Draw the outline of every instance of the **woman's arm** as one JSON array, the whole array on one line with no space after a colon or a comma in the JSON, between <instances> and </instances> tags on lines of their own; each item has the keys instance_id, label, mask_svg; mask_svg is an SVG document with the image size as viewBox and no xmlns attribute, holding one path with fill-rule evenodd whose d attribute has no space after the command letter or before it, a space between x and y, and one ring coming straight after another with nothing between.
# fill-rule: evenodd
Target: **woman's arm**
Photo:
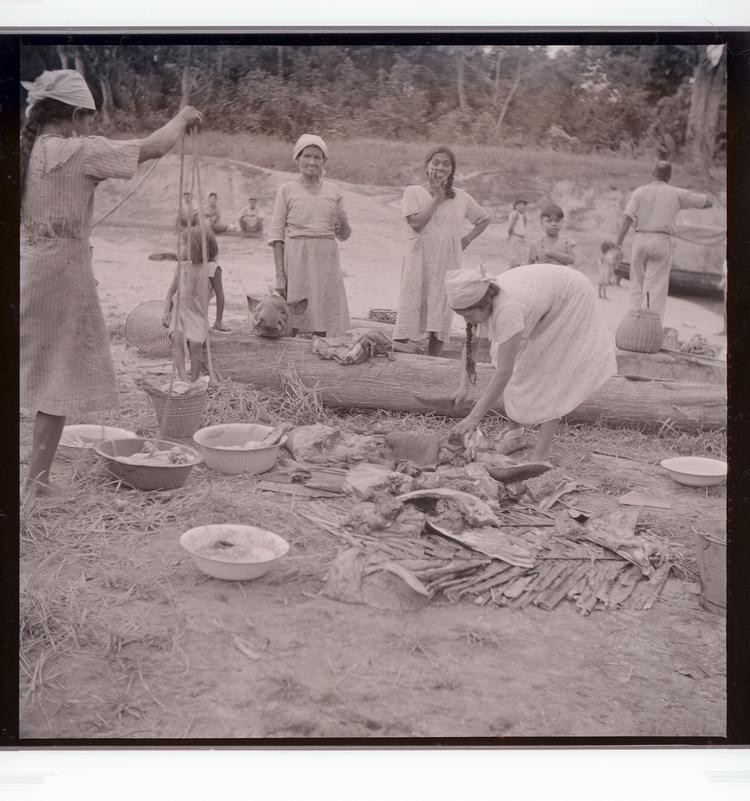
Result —
<instances>
[{"instance_id":1,"label":"woman's arm","mask_svg":"<svg viewBox=\"0 0 750 801\"><path fill-rule=\"evenodd\" d=\"M179 139L180 135L189 127L202 121L202 114L191 106L186 106L171 120L163 126L148 136L140 140L140 148L139 163L155 158L159 158L169 152Z\"/></svg>"},{"instance_id":2,"label":"woman's arm","mask_svg":"<svg viewBox=\"0 0 750 801\"><path fill-rule=\"evenodd\" d=\"M276 291L286 299L287 295L287 278L284 265L284 242L277 240L272 243L276 278L275 285Z\"/></svg>"},{"instance_id":3,"label":"woman's arm","mask_svg":"<svg viewBox=\"0 0 750 801\"><path fill-rule=\"evenodd\" d=\"M512 375L514 364L522 339L521 333L515 335L505 342L499 345L496 356L497 364L495 371L470 413L452 429L452 434L461 435L468 433L478 426L482 418L494 405L503 392Z\"/></svg>"},{"instance_id":4,"label":"woman's arm","mask_svg":"<svg viewBox=\"0 0 750 801\"><path fill-rule=\"evenodd\" d=\"M415 213L406 216L407 222L415 232L420 232L426 225L432 217L438 206L446 199L445 188L445 182L431 182L430 187L431 201L427 206Z\"/></svg>"},{"instance_id":5,"label":"woman's arm","mask_svg":"<svg viewBox=\"0 0 750 801\"><path fill-rule=\"evenodd\" d=\"M572 246L565 242L561 247L552 248L546 247L544 249L545 262L547 257L553 258L557 262L564 265L571 265L575 263L575 254L572 250Z\"/></svg>"},{"instance_id":6,"label":"woman's arm","mask_svg":"<svg viewBox=\"0 0 750 801\"><path fill-rule=\"evenodd\" d=\"M470 243L482 233L486 230L490 223L490 219L488 218L482 221L481 221L474 226L472 230L461 239L461 245L463 251Z\"/></svg>"},{"instance_id":7,"label":"woman's arm","mask_svg":"<svg viewBox=\"0 0 750 801\"><path fill-rule=\"evenodd\" d=\"M352 231L348 220L348 216L343 206L343 202L340 197L337 202L336 219L335 227L334 229L336 238L342 241L346 241L351 235Z\"/></svg>"}]
</instances>

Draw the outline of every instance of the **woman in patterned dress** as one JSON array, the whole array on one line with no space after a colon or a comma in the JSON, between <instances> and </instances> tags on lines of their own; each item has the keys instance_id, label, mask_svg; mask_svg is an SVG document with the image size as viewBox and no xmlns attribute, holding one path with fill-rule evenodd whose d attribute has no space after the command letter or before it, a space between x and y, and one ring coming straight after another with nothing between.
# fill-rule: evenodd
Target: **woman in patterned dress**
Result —
<instances>
[{"instance_id":1,"label":"woman in patterned dress","mask_svg":"<svg viewBox=\"0 0 750 801\"><path fill-rule=\"evenodd\" d=\"M439 356L450 335L453 313L446 300L445 279L448 271L460 268L462 251L489 226L489 215L465 191L452 187L457 162L450 148L440 146L429 153L425 161L427 180L425 185L406 186L402 201L402 211L408 225L409 240L403 261L398 312L393 337L397 341L417 340L429 333L428 350L429 355ZM467 218L474 227L462 237L462 227Z\"/></svg>"},{"instance_id":2,"label":"woman in patterned dress","mask_svg":"<svg viewBox=\"0 0 750 801\"><path fill-rule=\"evenodd\" d=\"M201 114L191 107L184 108L169 123L142 140L114 141L88 134L96 105L83 77L73 69L44 72L34 83L22 83L28 91L28 105L20 142L21 188L20 373L20 406L36 412L30 461L24 493L44 494L52 490L49 473L67 416L117 407L117 389L105 324L98 299L89 243L94 191L99 182L109 177L132 178L139 163L165 154L173 147L186 127L200 122Z\"/></svg>"},{"instance_id":3,"label":"woman in patterned dress","mask_svg":"<svg viewBox=\"0 0 750 801\"><path fill-rule=\"evenodd\" d=\"M298 164L300 175L297 180L288 182L279 187L270 221L268 243L272 247L276 273L276 291L291 302L308 299L307 309L296 318L294 329L323 336L344 333L350 328L348 305L339 258L338 240L345 241L351 236L351 228L344 208L342 190L335 184L323 179L329 149L321 137L304 133L293 147L293 158Z\"/></svg>"},{"instance_id":4,"label":"woman in patterned dress","mask_svg":"<svg viewBox=\"0 0 750 801\"><path fill-rule=\"evenodd\" d=\"M492 342L494 373L468 416L453 428L453 436L462 436L477 427L485 413L502 397L510 427L499 447L505 454L527 446L522 426L540 424L540 430L532 456L534 460L545 460L561 417L571 412L599 388L607 379L617 373L612 337L600 319L590 281L575 269L555 264L530 264L520 266L491 279L470 270L455 271L446 278L446 287L449 305L466 320L467 338L465 350L466 369L455 397L456 404L465 400L471 383L476 381L473 356L478 335L485 336Z\"/></svg>"}]
</instances>

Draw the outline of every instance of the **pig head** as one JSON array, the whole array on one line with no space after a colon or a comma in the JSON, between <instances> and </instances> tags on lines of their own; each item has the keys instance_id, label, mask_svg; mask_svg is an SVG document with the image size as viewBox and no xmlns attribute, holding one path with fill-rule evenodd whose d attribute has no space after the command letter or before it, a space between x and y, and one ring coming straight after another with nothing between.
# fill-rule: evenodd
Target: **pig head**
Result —
<instances>
[{"instance_id":1,"label":"pig head","mask_svg":"<svg viewBox=\"0 0 750 801\"><path fill-rule=\"evenodd\" d=\"M291 302L286 301L283 297L275 294L270 294L261 298L257 298L247 295L247 301L249 310L254 313L253 330L257 335L270 338L275 338L292 336L294 327L292 315L304 313L309 303L306 298Z\"/></svg>"}]
</instances>

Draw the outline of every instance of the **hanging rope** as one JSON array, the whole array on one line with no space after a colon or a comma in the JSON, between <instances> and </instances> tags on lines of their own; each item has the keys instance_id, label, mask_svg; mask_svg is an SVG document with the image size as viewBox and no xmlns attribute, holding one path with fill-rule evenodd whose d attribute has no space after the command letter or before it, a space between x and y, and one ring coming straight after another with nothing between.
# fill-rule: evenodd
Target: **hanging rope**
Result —
<instances>
[{"instance_id":1,"label":"hanging rope","mask_svg":"<svg viewBox=\"0 0 750 801\"><path fill-rule=\"evenodd\" d=\"M174 313L175 324L174 329L175 334L179 331L180 317L180 300L181 276L182 270L180 256L184 255L181 251L181 214L183 199L184 175L184 132L180 137L180 167L178 193L176 217L176 227L177 247L176 252L178 257L177 270L176 295ZM177 371L177 365L173 352L171 376L160 424L160 429L165 430L171 401L174 382ZM183 334L183 349L182 358L185 359L186 354Z\"/></svg>"},{"instance_id":2,"label":"hanging rope","mask_svg":"<svg viewBox=\"0 0 750 801\"><path fill-rule=\"evenodd\" d=\"M197 186L199 215L198 217L201 240L202 257L204 265L208 263L207 252L206 229L206 222L204 216L200 211L203 207L203 198L200 171L198 149L198 136L196 131L191 131L192 143L193 169L194 182ZM210 381L215 384L218 381L213 369L210 343L209 324L207 312L204 319L205 329L205 338L207 358L207 364Z\"/></svg>"}]
</instances>

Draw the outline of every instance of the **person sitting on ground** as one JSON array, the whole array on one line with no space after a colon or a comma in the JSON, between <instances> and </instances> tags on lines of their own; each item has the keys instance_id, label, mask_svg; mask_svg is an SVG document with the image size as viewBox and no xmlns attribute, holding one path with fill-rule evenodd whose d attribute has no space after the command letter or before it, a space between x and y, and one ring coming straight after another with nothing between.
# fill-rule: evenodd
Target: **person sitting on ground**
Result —
<instances>
[{"instance_id":1,"label":"person sitting on ground","mask_svg":"<svg viewBox=\"0 0 750 801\"><path fill-rule=\"evenodd\" d=\"M558 205L549 204L542 209L540 215L544 236L531 244L528 255L528 263L548 263L570 266L575 263L575 242L567 238L561 239L560 234L564 213Z\"/></svg>"},{"instance_id":2,"label":"person sitting on ground","mask_svg":"<svg viewBox=\"0 0 750 801\"><path fill-rule=\"evenodd\" d=\"M615 283L615 267L619 260L619 252L613 241L604 241L601 245L601 250L598 267L598 290L600 299L607 299L607 294L606 290L607 286Z\"/></svg>"},{"instance_id":3,"label":"person sitting on ground","mask_svg":"<svg viewBox=\"0 0 750 801\"><path fill-rule=\"evenodd\" d=\"M210 229L217 234L227 232L228 226L220 223L221 213L218 204L218 197L216 192L210 192L204 208L204 217L207 222Z\"/></svg>"},{"instance_id":4,"label":"person sitting on ground","mask_svg":"<svg viewBox=\"0 0 750 801\"><path fill-rule=\"evenodd\" d=\"M198 212L193 203L192 195L189 191L183 192L182 201L178 217L177 229L186 228L198 223Z\"/></svg>"},{"instance_id":5,"label":"person sitting on ground","mask_svg":"<svg viewBox=\"0 0 750 801\"><path fill-rule=\"evenodd\" d=\"M263 219L256 207L257 202L257 198L252 196L248 198L248 205L241 210L239 220L239 225L244 237L249 238L262 238L263 234Z\"/></svg>"},{"instance_id":6,"label":"person sitting on ground","mask_svg":"<svg viewBox=\"0 0 750 801\"><path fill-rule=\"evenodd\" d=\"M527 201L522 199L517 199L513 204L513 209L510 213L508 227L508 238L510 245L511 256L510 263L510 269L525 263L528 252L525 237L527 218L526 220Z\"/></svg>"}]
</instances>

